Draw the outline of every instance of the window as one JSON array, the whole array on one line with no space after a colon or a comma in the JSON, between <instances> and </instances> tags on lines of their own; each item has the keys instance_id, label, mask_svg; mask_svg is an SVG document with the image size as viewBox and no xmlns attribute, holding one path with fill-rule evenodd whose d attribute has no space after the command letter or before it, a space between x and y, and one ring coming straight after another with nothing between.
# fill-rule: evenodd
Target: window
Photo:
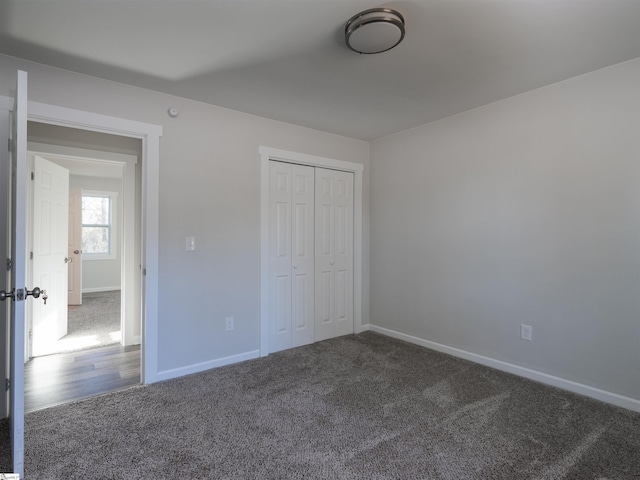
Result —
<instances>
[{"instance_id":1,"label":"window","mask_svg":"<svg viewBox=\"0 0 640 480\"><path fill-rule=\"evenodd\" d=\"M114 237L115 239L113 218L115 209L115 192L83 192L82 199L82 251L85 259L96 258L115 258L115 252Z\"/></svg>"}]
</instances>

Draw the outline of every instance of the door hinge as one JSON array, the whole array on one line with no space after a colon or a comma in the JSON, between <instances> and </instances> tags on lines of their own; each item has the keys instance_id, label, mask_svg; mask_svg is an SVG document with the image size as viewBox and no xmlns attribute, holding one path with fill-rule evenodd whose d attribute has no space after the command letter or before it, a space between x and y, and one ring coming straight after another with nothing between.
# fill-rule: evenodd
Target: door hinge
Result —
<instances>
[{"instance_id":1,"label":"door hinge","mask_svg":"<svg viewBox=\"0 0 640 480\"><path fill-rule=\"evenodd\" d=\"M8 151L12 152L12 140L10 137L8 140Z\"/></svg>"},{"instance_id":2,"label":"door hinge","mask_svg":"<svg viewBox=\"0 0 640 480\"><path fill-rule=\"evenodd\" d=\"M33 257L33 253L31 250L30 254L30 258L32 261Z\"/></svg>"},{"instance_id":3,"label":"door hinge","mask_svg":"<svg viewBox=\"0 0 640 480\"><path fill-rule=\"evenodd\" d=\"M7 258L6 263L6 267L7 271L10 271L12 268L12 260L11 258Z\"/></svg>"},{"instance_id":4,"label":"door hinge","mask_svg":"<svg viewBox=\"0 0 640 480\"><path fill-rule=\"evenodd\" d=\"M34 172L31 172L31 180L33 181L35 177L35 176Z\"/></svg>"},{"instance_id":5,"label":"door hinge","mask_svg":"<svg viewBox=\"0 0 640 480\"><path fill-rule=\"evenodd\" d=\"M5 391L9 391L10 389L10 380L9 378L5 378Z\"/></svg>"}]
</instances>

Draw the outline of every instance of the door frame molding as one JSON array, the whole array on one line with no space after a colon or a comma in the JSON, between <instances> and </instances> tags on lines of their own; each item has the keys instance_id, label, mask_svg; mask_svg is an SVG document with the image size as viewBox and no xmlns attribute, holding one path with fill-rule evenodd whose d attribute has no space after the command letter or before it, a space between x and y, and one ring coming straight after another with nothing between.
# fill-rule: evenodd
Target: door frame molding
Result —
<instances>
[{"instance_id":1,"label":"door frame molding","mask_svg":"<svg viewBox=\"0 0 640 480\"><path fill-rule=\"evenodd\" d=\"M142 143L142 175L141 208L142 212L141 227L141 261L142 275L141 296L142 306L141 351L141 383L153 383L159 380L158 373L158 283L159 247L159 140L163 132L162 126L37 102L28 101L28 121L36 122L109 134L140 139Z\"/></svg>"},{"instance_id":2,"label":"door frame molding","mask_svg":"<svg viewBox=\"0 0 640 480\"><path fill-rule=\"evenodd\" d=\"M259 148L261 175L261 189L260 268L260 356L266 356L270 353L269 346L269 330L268 297L269 288L268 264L269 254L268 249L269 219L268 210L269 188L269 161L280 161L296 164L350 172L354 173L354 313L354 333L362 333L363 289L362 275L363 259L363 177L364 165L351 162L260 146Z\"/></svg>"},{"instance_id":3,"label":"door frame molding","mask_svg":"<svg viewBox=\"0 0 640 480\"><path fill-rule=\"evenodd\" d=\"M87 163L118 165L122 167L122 174L119 179L122 183L122 197L118 201L117 209L119 217L120 230L116 230L116 234L120 239L119 261L121 270L121 275L119 287L122 291L121 310L121 320L122 336L120 344L125 346L141 344L141 336L134 334L134 325L140 322L140 312L136 312L139 302L140 289L139 268L140 261L132 262L131 259L136 259L135 219L136 197L136 191L139 185L136 179L136 166L140 159L135 155L109 152L100 150L62 146L39 142L28 142L28 152L43 157L52 161L70 159ZM136 290L131 290L131 294L127 294L130 285Z\"/></svg>"}]
</instances>

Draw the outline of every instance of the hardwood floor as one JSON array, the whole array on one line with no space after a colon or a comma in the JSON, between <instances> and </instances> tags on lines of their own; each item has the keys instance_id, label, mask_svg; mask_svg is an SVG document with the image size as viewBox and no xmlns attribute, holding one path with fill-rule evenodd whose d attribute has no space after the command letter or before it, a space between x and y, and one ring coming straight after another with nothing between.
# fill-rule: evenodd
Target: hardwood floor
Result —
<instances>
[{"instance_id":1,"label":"hardwood floor","mask_svg":"<svg viewBox=\"0 0 640 480\"><path fill-rule=\"evenodd\" d=\"M25 365L25 411L29 412L135 385L140 383L140 346L123 347L118 345L89 350L34 358Z\"/></svg>"}]
</instances>

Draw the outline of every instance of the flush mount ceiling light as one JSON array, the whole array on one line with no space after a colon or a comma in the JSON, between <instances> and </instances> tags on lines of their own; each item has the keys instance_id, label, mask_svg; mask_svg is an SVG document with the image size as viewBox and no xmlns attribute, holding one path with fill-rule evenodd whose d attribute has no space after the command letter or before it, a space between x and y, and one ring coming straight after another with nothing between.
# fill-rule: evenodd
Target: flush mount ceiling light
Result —
<instances>
[{"instance_id":1,"label":"flush mount ceiling light","mask_svg":"<svg viewBox=\"0 0 640 480\"><path fill-rule=\"evenodd\" d=\"M354 15L347 23L345 29L345 41L347 46L353 51L364 54L371 54L380 53L392 49L401 42L405 34L405 26L404 17L398 12L392 9L386 8L373 8Z\"/></svg>"}]
</instances>

